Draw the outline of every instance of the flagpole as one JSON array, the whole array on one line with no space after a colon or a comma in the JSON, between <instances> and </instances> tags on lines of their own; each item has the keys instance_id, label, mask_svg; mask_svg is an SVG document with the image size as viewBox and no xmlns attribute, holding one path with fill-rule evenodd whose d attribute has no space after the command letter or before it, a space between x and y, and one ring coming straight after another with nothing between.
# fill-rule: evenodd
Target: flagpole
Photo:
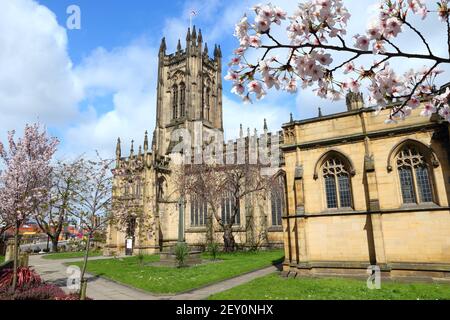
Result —
<instances>
[{"instance_id":1,"label":"flagpole","mask_svg":"<svg viewBox=\"0 0 450 320\"><path fill-rule=\"evenodd\" d=\"M189 26L192 31L192 23L193 17L197 15L197 12L195 10L191 10L189 16L190 23Z\"/></svg>"}]
</instances>

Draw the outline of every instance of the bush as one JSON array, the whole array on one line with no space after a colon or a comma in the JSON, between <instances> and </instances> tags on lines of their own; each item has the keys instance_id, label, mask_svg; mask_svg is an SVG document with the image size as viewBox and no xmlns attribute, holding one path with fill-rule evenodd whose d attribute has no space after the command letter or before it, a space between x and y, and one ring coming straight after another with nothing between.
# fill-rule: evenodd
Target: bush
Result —
<instances>
[{"instance_id":1,"label":"bush","mask_svg":"<svg viewBox=\"0 0 450 320\"><path fill-rule=\"evenodd\" d=\"M14 294L13 299L16 300L52 300L56 299L57 300L63 299L67 296L62 289L54 285L47 284L24 291Z\"/></svg>"},{"instance_id":2,"label":"bush","mask_svg":"<svg viewBox=\"0 0 450 320\"><path fill-rule=\"evenodd\" d=\"M142 267L144 263L144 260L145 256L141 253L137 255L137 258L140 266Z\"/></svg>"},{"instance_id":3,"label":"bush","mask_svg":"<svg viewBox=\"0 0 450 320\"><path fill-rule=\"evenodd\" d=\"M7 269L0 273L0 300L79 300L78 294L72 294L66 295L62 289L55 285L42 283L41 277L31 268L17 268L17 284L16 291L12 294L9 292L12 284L13 276L13 269Z\"/></svg>"},{"instance_id":4,"label":"bush","mask_svg":"<svg viewBox=\"0 0 450 320\"><path fill-rule=\"evenodd\" d=\"M39 275L32 269L28 267L26 268L19 267L17 270L17 290L25 290L37 287L41 285L42 281ZM12 286L13 280L13 269L8 269L3 272L0 276L0 291L5 292Z\"/></svg>"},{"instance_id":5,"label":"bush","mask_svg":"<svg viewBox=\"0 0 450 320\"><path fill-rule=\"evenodd\" d=\"M214 261L215 260L216 260L218 254L220 249L220 245L218 243L214 242L213 242L208 245L208 253L212 255Z\"/></svg>"},{"instance_id":6,"label":"bush","mask_svg":"<svg viewBox=\"0 0 450 320\"><path fill-rule=\"evenodd\" d=\"M189 253L189 249L187 244L185 243L178 243L175 247L175 256L178 263L178 267L182 267L185 266L185 262L187 257Z\"/></svg>"}]
</instances>

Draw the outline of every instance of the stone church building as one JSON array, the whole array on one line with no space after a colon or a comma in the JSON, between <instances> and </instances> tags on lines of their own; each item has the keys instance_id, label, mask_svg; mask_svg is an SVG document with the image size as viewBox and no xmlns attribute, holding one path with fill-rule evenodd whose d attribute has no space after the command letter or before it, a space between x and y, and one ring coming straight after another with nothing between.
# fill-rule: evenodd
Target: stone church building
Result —
<instances>
[{"instance_id":1,"label":"stone church building","mask_svg":"<svg viewBox=\"0 0 450 320\"><path fill-rule=\"evenodd\" d=\"M125 225L111 224L108 231L106 254L115 252L122 253L126 250L127 239L133 253L157 253L177 243L180 223L184 225L186 243L192 246L204 248L207 242L207 225L212 227L215 241L222 243L223 232L204 204L188 196L184 203L180 204L179 181L179 168L172 158L174 149L185 131L189 134L192 145L204 145L212 138L222 137L223 146L222 89L222 55L220 46L215 46L211 59L207 44L203 43L201 30L197 33L195 27L188 31L184 50L179 41L176 53L167 55L165 39L161 43L159 55L156 124L151 146L146 132L143 145L137 150L132 146L129 156L123 158L120 139L117 144L113 197L113 202L124 204L133 212L138 212L145 218L130 221ZM240 213L237 217L233 229L237 245L243 248L274 247L283 248L282 216L285 202L284 194L252 194L241 201ZM224 198L221 213L223 221L231 218L233 201L229 198ZM245 137L241 127L240 138L227 144L236 145L241 141L247 143L257 136L249 131ZM264 122L264 136L272 137ZM184 217L180 220L180 205L183 206Z\"/></svg>"},{"instance_id":2,"label":"stone church building","mask_svg":"<svg viewBox=\"0 0 450 320\"><path fill-rule=\"evenodd\" d=\"M374 109L364 107L362 96L354 94L347 97L347 111L300 121L291 120L282 127L280 144L282 153L277 173L284 188L283 197L273 193L251 195L241 203L240 214L234 227L237 244L243 248L285 246L284 274L293 277L300 275L366 275L368 266L378 265L382 274L393 278L404 277L450 278L450 125L437 116L429 118L420 116L417 109L407 120L391 125L384 124L389 107L377 115ZM129 156L123 157L119 139L117 144L113 202L127 203L130 211L141 212L143 217L124 226L110 225L108 231L106 254L126 252L128 246L128 253L157 253L177 242L180 222L184 227L186 242L192 246L206 245L208 207L189 197L181 203L177 188L179 184L176 165L170 155L177 141L173 141L173 134L181 128L191 132L195 143L204 144L208 137L223 131L222 104L222 55L220 46L215 46L212 59L199 31L198 35L194 27L193 31L188 30L185 50L179 41L176 53L166 55L166 44L163 38L159 54L156 125L151 145L146 132L143 145L136 152L132 146ZM221 215L225 220L230 213L230 199L224 199ZM222 233L219 226L213 222L213 231L216 241L221 242ZM252 137L249 131L245 137L241 129L240 140L249 142ZM264 135L271 135L264 124ZM184 214L180 220L180 205Z\"/></svg>"}]
</instances>

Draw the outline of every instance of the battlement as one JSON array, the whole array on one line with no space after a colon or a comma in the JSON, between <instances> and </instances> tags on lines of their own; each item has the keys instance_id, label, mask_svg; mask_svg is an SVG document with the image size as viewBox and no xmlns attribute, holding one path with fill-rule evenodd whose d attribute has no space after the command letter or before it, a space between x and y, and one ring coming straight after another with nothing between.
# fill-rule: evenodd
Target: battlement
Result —
<instances>
[{"instance_id":1,"label":"battlement","mask_svg":"<svg viewBox=\"0 0 450 320\"><path fill-rule=\"evenodd\" d=\"M176 52L170 54L166 54L166 50L167 48L165 38L162 39L160 47L160 58L164 58L164 64L169 65L179 63L186 60L189 56L199 57L203 58L203 62L211 66L212 67L216 67L221 64L221 60L222 56L221 47L217 45L214 46L213 57L209 57L209 51L208 44L203 42L203 38L201 29L199 29L198 35L194 25L192 33L189 27L186 38L186 46L183 50L180 38L178 41Z\"/></svg>"}]
</instances>

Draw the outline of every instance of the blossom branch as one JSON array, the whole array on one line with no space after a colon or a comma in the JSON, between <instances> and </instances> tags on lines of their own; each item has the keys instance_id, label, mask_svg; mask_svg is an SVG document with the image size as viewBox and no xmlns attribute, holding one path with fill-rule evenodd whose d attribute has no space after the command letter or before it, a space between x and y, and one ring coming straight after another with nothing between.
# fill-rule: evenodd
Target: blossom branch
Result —
<instances>
[{"instance_id":1,"label":"blossom branch","mask_svg":"<svg viewBox=\"0 0 450 320\"><path fill-rule=\"evenodd\" d=\"M406 19L409 14L416 14L425 19L430 11L423 0L394 1L386 0L381 3L378 17L370 23L364 34L354 36L355 42L353 46L349 46L344 38L350 14L343 4L343 0L310 0L299 4L298 9L294 15L288 18L287 13L280 8L272 5L259 5L254 7L255 17L254 23L250 23L247 15L236 25L235 35L239 40L240 47L234 51L236 55L229 64L230 70L225 79L234 81L233 92L239 95L246 101L251 101L251 95L259 99L266 95L266 90L273 87L293 93L297 91L298 82L302 82L302 88L317 86L314 90L318 96L335 100L341 99L347 92L359 92L364 81L368 80L369 102L381 109L394 100L407 99L392 113L391 118L401 114L409 114L411 106L415 108L419 97L436 92L433 82L440 72L436 67L441 64L450 64L450 29L448 0L440 0L437 12L440 19L447 24L448 34L449 58L435 55L423 34ZM421 38L427 49L427 54L408 52L396 45L393 40L403 31L403 25ZM389 66L389 60L395 58L421 60L425 62L432 62L435 66L419 71L412 70L399 77ZM291 43L282 43L271 34L272 28L286 20L288 20L287 34ZM248 48L262 49L262 56L256 63L250 64L246 62L245 55ZM373 56L382 58L367 67L356 68L354 64L358 59L365 56ZM332 67L333 55L338 52L353 54L350 58ZM274 57L268 58L270 52L281 49L289 50L286 62ZM341 69L344 74L357 74L356 80L352 78L339 80L336 76ZM448 104L444 103L439 112L448 121L447 113ZM262 43L262 36L267 37L273 44ZM391 46L394 50L386 50L385 46ZM338 44L332 43L337 40Z\"/></svg>"}]
</instances>

